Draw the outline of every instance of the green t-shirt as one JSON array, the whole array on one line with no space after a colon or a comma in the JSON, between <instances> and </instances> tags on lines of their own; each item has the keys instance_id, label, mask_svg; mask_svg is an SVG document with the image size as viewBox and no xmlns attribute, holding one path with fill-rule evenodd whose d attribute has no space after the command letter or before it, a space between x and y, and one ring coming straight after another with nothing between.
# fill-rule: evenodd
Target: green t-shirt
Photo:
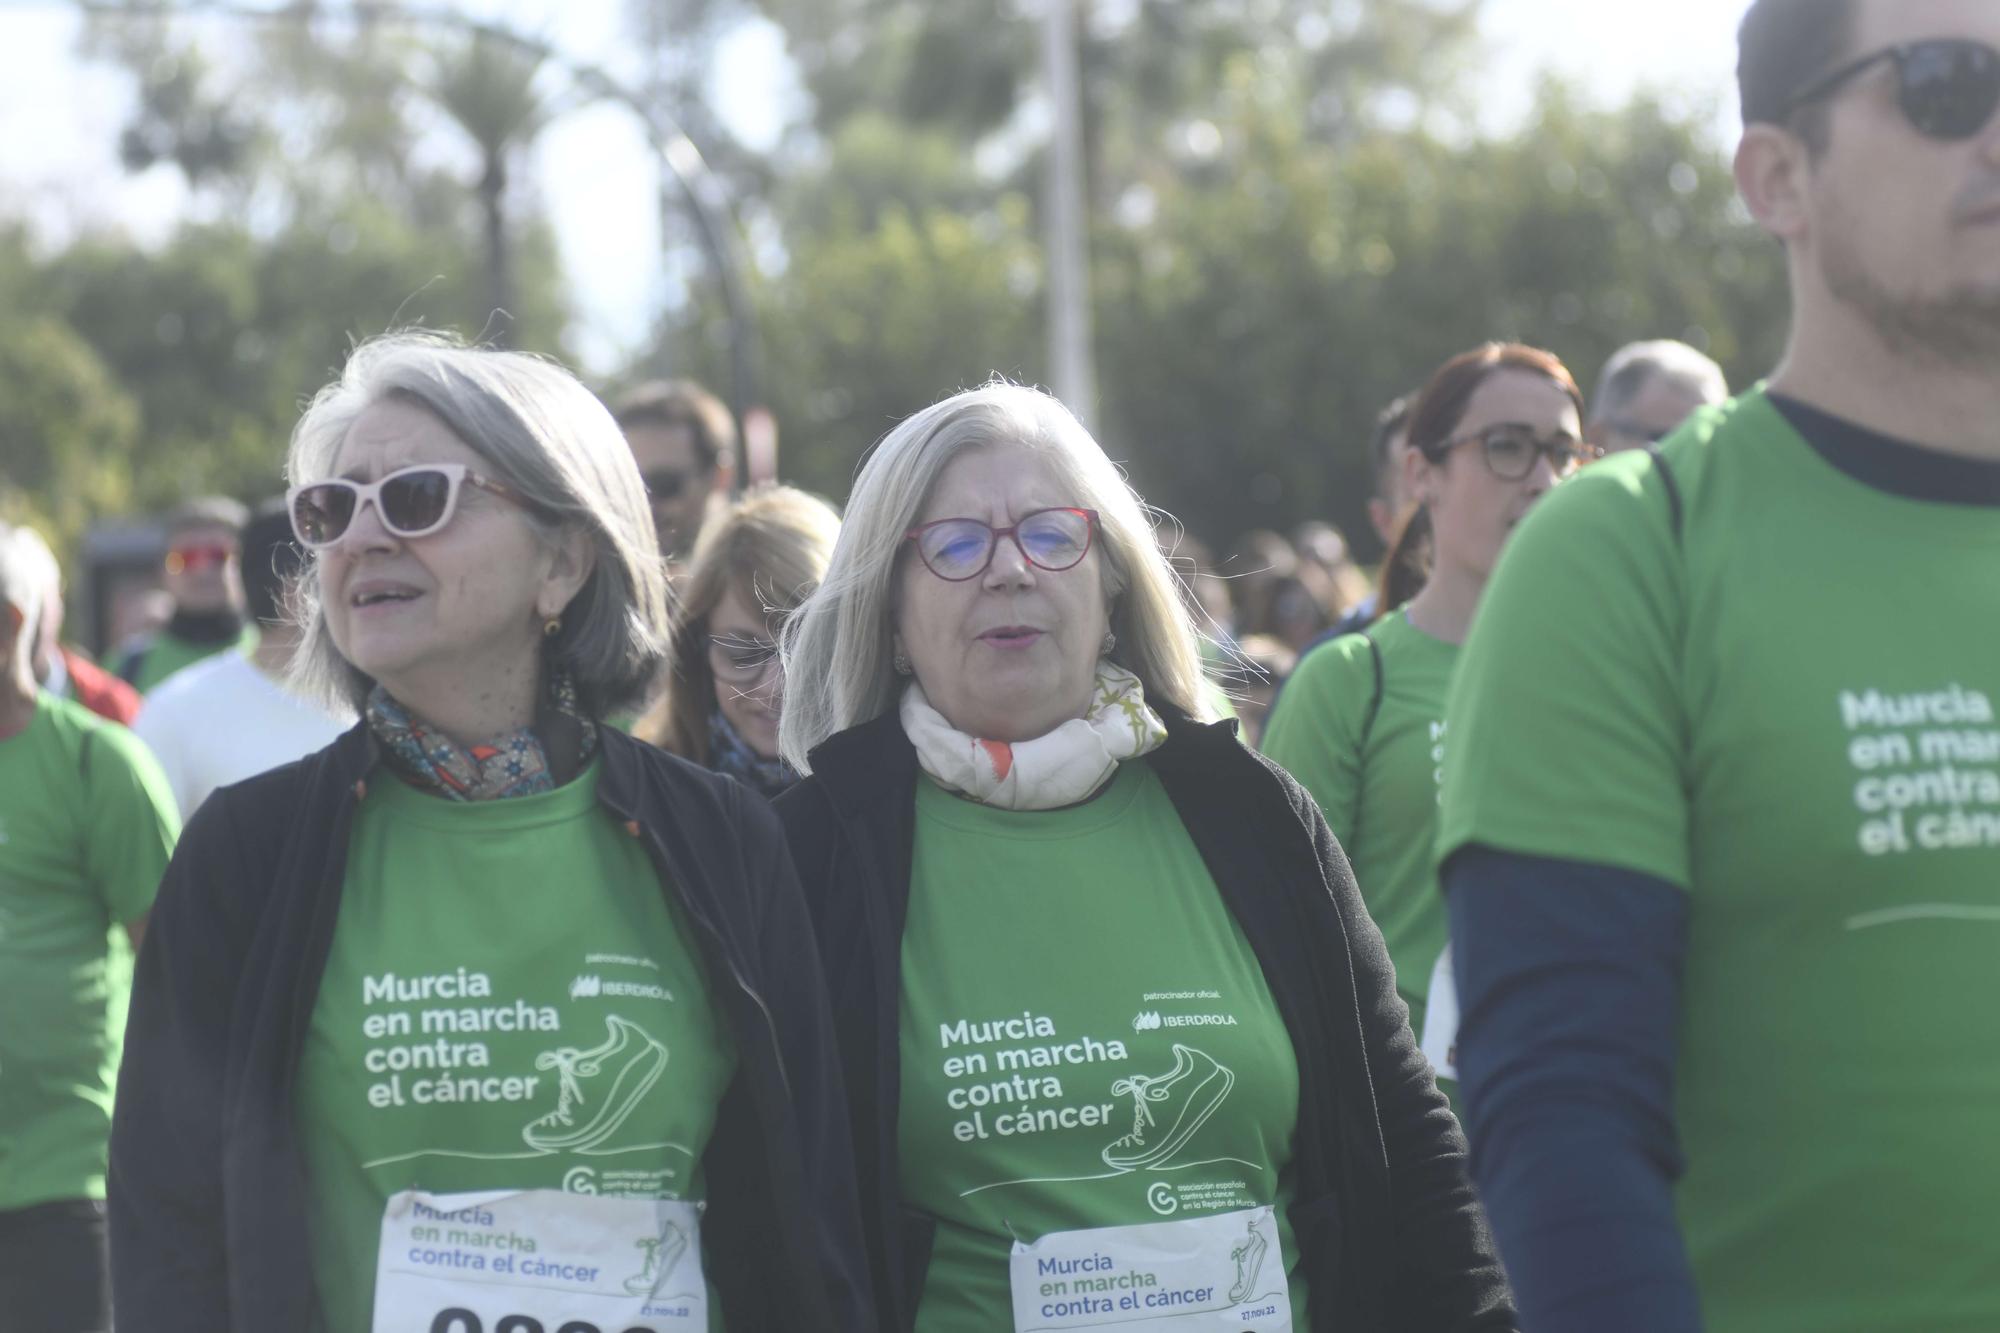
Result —
<instances>
[{"instance_id":1,"label":"green t-shirt","mask_svg":"<svg viewBox=\"0 0 2000 1333\"><path fill-rule=\"evenodd\" d=\"M247 623L236 639L222 642L197 643L163 631L153 636L118 663L116 674L124 678L134 658L140 659L129 679L136 690L143 695L181 669L224 651L237 651L247 656L254 653L260 641L260 632L254 623Z\"/></svg>"},{"instance_id":2,"label":"green t-shirt","mask_svg":"<svg viewBox=\"0 0 2000 1333\"><path fill-rule=\"evenodd\" d=\"M979 806L920 781L910 902L902 944L900 1167L904 1199L938 1221L917 1326L921 1333L1012 1333L1009 1250L1055 1232L1147 1224L1276 1205L1279 1253L1290 1278L1295 1327L1305 1329L1306 1290L1285 1208L1294 1196L1291 1166L1299 1096L1297 1059L1260 967L1155 774L1145 763L1125 763L1108 789L1086 805L1027 814Z\"/></svg>"},{"instance_id":3,"label":"green t-shirt","mask_svg":"<svg viewBox=\"0 0 2000 1333\"><path fill-rule=\"evenodd\" d=\"M1344 636L1310 653L1284 688L1264 739L1263 752L1290 772L1311 793L1350 860L1365 903L1388 946L1413 1030L1421 1035L1432 972L1446 944L1446 922L1433 859L1439 801L1438 776L1445 731L1444 702L1459 648L1418 631L1398 609L1362 634ZM1381 695L1375 704L1377 674L1367 640L1372 637L1381 654Z\"/></svg>"},{"instance_id":4,"label":"green t-shirt","mask_svg":"<svg viewBox=\"0 0 2000 1333\"><path fill-rule=\"evenodd\" d=\"M131 977L131 951L123 927L148 913L178 831L177 807L157 763L131 733L68 701L41 693L28 728L0 743L0 1211L62 1199L103 1198L111 1110Z\"/></svg>"},{"instance_id":5,"label":"green t-shirt","mask_svg":"<svg viewBox=\"0 0 2000 1333\"><path fill-rule=\"evenodd\" d=\"M1986 1229L2000 1185L2000 1012L1994 980L2000 901L2000 508L1904 499L1864 484L1826 462L1758 391L1704 417L1661 450L1684 499L1683 535L1675 539L1665 485L1643 452L1597 463L1545 500L1508 546L1472 631L1450 701L1440 854L1471 844L1642 871L1687 891L1691 916L1678 1025L1677 1117L1687 1162L1678 1207L1711 1333L2000 1329L2000 1274Z\"/></svg>"},{"instance_id":6,"label":"green t-shirt","mask_svg":"<svg viewBox=\"0 0 2000 1333\"><path fill-rule=\"evenodd\" d=\"M317 1280L330 1333L365 1333L370 1326L380 1225L387 1199L405 1189L444 1193L502 1189L552 1189L625 1198L701 1200L705 1193L699 1165L736 1063L700 959L638 840L627 835L596 802L597 766L549 794L462 805L420 793L378 769L355 818L336 933L305 1043L298 1083L298 1120L310 1177Z\"/></svg>"}]
</instances>

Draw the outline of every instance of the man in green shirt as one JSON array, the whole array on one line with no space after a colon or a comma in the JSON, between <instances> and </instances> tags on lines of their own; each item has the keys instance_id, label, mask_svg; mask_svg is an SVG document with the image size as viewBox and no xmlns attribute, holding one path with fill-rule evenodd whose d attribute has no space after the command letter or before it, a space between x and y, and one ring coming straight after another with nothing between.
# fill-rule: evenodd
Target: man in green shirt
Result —
<instances>
[{"instance_id":1,"label":"man in green shirt","mask_svg":"<svg viewBox=\"0 0 2000 1333\"><path fill-rule=\"evenodd\" d=\"M1985 1224L2000 1189L2000 1008L1993 1003L2000 911L2000 207L2000 5L1988 0L1756 0L1740 33L1745 132L1735 170L1748 211L1785 246L1795 317L1789 348L1769 384L1697 418L1658 448L1597 463L1539 507L1509 544L1464 650L1449 699L1440 844L1462 1018L1456 1049L1477 1177L1528 1328L1631 1333L1963 1333L2000 1328L2000 1271Z\"/></svg>"},{"instance_id":2,"label":"man in green shirt","mask_svg":"<svg viewBox=\"0 0 2000 1333\"><path fill-rule=\"evenodd\" d=\"M173 613L158 632L128 645L118 659L114 673L143 694L180 669L224 650L235 649L249 655L257 644L257 629L248 616L239 560L241 536L249 517L244 505L225 497L209 497L185 503L168 521L162 583L173 602Z\"/></svg>"},{"instance_id":3,"label":"man in green shirt","mask_svg":"<svg viewBox=\"0 0 2000 1333\"><path fill-rule=\"evenodd\" d=\"M163 777L137 738L76 705L38 690L31 665L41 593L40 569L16 530L0 523L0 1326L25 1329L100 1330L108 1327L102 1217L110 1113L131 963L153 896L177 832L174 805Z\"/></svg>"}]
</instances>

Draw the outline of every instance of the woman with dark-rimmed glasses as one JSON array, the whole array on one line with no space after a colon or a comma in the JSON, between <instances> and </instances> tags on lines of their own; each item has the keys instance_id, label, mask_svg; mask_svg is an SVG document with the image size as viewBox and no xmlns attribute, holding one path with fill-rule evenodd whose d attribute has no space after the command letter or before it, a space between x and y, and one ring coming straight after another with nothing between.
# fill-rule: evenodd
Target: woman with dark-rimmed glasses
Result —
<instances>
[{"instance_id":1,"label":"woman with dark-rimmed glasses","mask_svg":"<svg viewBox=\"0 0 2000 1333\"><path fill-rule=\"evenodd\" d=\"M789 623L782 752L809 776L777 801L820 930L852 1113L864 1225L886 1329L957 1333L1029 1328L1496 1329L1514 1328L1509 1298L1465 1177L1465 1146L1407 1026L1383 950L1339 850L1303 790L1210 717L1189 604L1157 545L1149 512L1078 421L1049 395L995 384L918 411L885 437L859 472L826 580Z\"/></svg>"},{"instance_id":2,"label":"woman with dark-rimmed glasses","mask_svg":"<svg viewBox=\"0 0 2000 1333\"><path fill-rule=\"evenodd\" d=\"M114 1296L125 1331L325 1329L332 1332L871 1328L824 993L796 880L769 809L738 787L603 725L608 711L633 705L665 665L667 587L639 475L610 415L572 376L539 359L399 335L362 346L298 424L288 462L293 527L312 557L301 598L300 679L364 719L327 750L209 797L168 869L139 971L114 1122L110 1187Z\"/></svg>"},{"instance_id":3,"label":"woman with dark-rimmed glasses","mask_svg":"<svg viewBox=\"0 0 2000 1333\"><path fill-rule=\"evenodd\" d=\"M839 530L839 515L822 500L788 486L761 487L710 519L697 543L675 615L672 644L674 665L663 695L633 729L636 736L713 770L730 775L768 799L789 787L798 777L778 755L778 725L784 697L784 674L776 643L785 618L819 584Z\"/></svg>"},{"instance_id":4,"label":"woman with dark-rimmed glasses","mask_svg":"<svg viewBox=\"0 0 2000 1333\"><path fill-rule=\"evenodd\" d=\"M1412 1022L1448 1091L1455 1085L1450 1053L1456 1012L1450 998L1445 912L1432 860L1438 809L1438 774L1447 737L1444 705L1451 674L1481 595L1510 533L1542 495L1596 451L1580 441L1582 398L1569 372L1553 354L1526 346L1494 343L1457 355L1433 374L1411 414L1401 484L1415 504L1385 562L1380 614L1367 630L1331 641L1307 656L1285 688L1264 735L1263 752L1292 772L1313 796L1353 863L1363 897L1387 944ZM1437 1007L1431 1008L1433 986L1442 984Z\"/></svg>"}]
</instances>

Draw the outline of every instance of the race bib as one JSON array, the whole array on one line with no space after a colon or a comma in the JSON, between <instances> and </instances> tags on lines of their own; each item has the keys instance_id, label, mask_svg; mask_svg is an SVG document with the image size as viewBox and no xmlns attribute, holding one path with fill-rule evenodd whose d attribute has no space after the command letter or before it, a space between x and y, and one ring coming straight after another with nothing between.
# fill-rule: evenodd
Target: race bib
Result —
<instances>
[{"instance_id":1,"label":"race bib","mask_svg":"<svg viewBox=\"0 0 2000 1333\"><path fill-rule=\"evenodd\" d=\"M674 1333L708 1328L706 1288L701 1265L698 1206L683 1202L604 1198L547 1189L434 1195L414 1190L391 1197L382 1221L372 1333Z\"/></svg>"},{"instance_id":2,"label":"race bib","mask_svg":"<svg viewBox=\"0 0 2000 1333\"><path fill-rule=\"evenodd\" d=\"M1421 1049L1432 1065L1436 1076L1456 1080L1456 1048L1460 1016L1453 971L1451 946L1447 944L1434 966L1430 982L1424 1027L1421 1037Z\"/></svg>"},{"instance_id":3,"label":"race bib","mask_svg":"<svg viewBox=\"0 0 2000 1333\"><path fill-rule=\"evenodd\" d=\"M1289 1333L1293 1328L1288 1284L1279 1247L1274 1210L1267 1207L1177 1221L1046 1234L1032 1246L1016 1242L1009 1258L1016 1333L1116 1327L1123 1333L1165 1333L1206 1329L1252 1330L1256 1333Z\"/></svg>"}]
</instances>

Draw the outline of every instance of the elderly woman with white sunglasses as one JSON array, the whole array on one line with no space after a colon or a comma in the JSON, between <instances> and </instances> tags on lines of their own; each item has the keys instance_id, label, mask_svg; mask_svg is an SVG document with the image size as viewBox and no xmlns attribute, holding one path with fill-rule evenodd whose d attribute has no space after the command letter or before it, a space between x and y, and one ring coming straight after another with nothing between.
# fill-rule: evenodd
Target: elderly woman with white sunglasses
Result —
<instances>
[{"instance_id":1,"label":"elderly woman with white sunglasses","mask_svg":"<svg viewBox=\"0 0 2000 1333\"><path fill-rule=\"evenodd\" d=\"M611 416L570 375L536 359L404 335L363 346L302 418L289 457L293 526L314 559L302 592L301 681L358 709L364 721L324 752L213 795L169 866L139 971L115 1116L110 1185L114 1297L123 1331L324 1329L341 1333L807 1328L857 1331L871 1326L826 1009L804 906L770 811L737 787L602 725L607 712L635 704L665 659L667 590L641 483Z\"/></svg>"}]
</instances>

